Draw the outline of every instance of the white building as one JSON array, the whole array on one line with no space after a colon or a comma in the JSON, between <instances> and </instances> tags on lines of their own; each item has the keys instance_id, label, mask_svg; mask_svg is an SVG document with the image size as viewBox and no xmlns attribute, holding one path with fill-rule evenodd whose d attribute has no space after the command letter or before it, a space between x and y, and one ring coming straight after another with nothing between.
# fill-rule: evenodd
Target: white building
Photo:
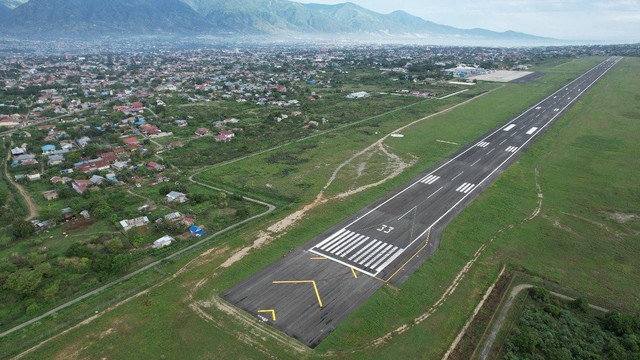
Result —
<instances>
[{"instance_id":1,"label":"white building","mask_svg":"<svg viewBox=\"0 0 640 360\"><path fill-rule=\"evenodd\" d=\"M171 244L174 240L175 239L168 235L166 235L154 241L152 248L157 249L165 247L171 245Z\"/></svg>"},{"instance_id":2,"label":"white building","mask_svg":"<svg viewBox=\"0 0 640 360\"><path fill-rule=\"evenodd\" d=\"M360 91L362 92L355 92L347 95L346 98L351 99L355 99L366 98L370 96L370 94L364 91Z\"/></svg>"}]
</instances>

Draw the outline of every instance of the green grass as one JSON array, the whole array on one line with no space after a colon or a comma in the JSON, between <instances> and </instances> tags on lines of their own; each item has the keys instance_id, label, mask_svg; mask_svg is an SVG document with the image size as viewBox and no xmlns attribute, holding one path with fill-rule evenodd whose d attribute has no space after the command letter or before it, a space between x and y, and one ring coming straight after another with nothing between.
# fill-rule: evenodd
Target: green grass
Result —
<instances>
[{"instance_id":1,"label":"green grass","mask_svg":"<svg viewBox=\"0 0 640 360\"><path fill-rule=\"evenodd\" d=\"M509 118L601 59L586 58L546 68L547 75L534 83L508 86L456 110L412 128L403 139L391 139L388 143L396 154L421 156L418 163L393 181L345 200L317 208L304 220L277 241L249 255L234 266L223 271L215 270L225 256L213 258L180 275L178 279L151 292L148 301L158 313L152 315L144 307L145 299L136 299L92 323L53 341L31 354L31 358L61 356L77 350L80 357L126 358L131 355L172 358L186 353L176 351L177 343L194 357L207 357L213 347L221 354L233 352L236 358L264 358L255 348L264 348L279 358L324 357L332 350L333 357L368 358L440 358L470 314L479 299L505 263L552 281L596 303L629 310L639 309L640 280L637 235L640 231L638 220L619 225L606 214L614 212L640 215L637 160L640 124L633 117L639 110L640 85L629 75L640 72L640 59L627 58L595 86L479 198L447 227L438 251L397 291L387 287L379 291L355 312L315 350L306 354L295 354L270 338L264 338L239 324L223 313L211 309L207 312L218 324L206 323L188 309L188 289L203 278L211 279L194 295L204 301L279 258L287 252L412 177L426 167L455 151L456 147L433 142L437 139L466 143ZM298 190L297 198L310 199L324 183L335 165L355 153L358 146L339 148L336 138L315 139L320 145L301 154L311 159L283 179L275 175L286 165L268 167L260 156L235 164L230 174L218 169L202 176L213 182L221 181L232 186L254 165L263 179L242 188L265 193L263 182L270 181L279 194L287 194L291 182L312 184L306 191ZM424 313L438 299L454 277L480 246L495 235L495 239L450 297L430 318L380 347L366 348L367 343ZM290 210L286 209L244 230L218 239L215 243L235 248L252 243L255 232ZM540 172L540 182L545 195L542 212L535 220L517 225L534 210L537 195L534 176L536 166ZM374 141L376 136L357 135L358 129L340 134L343 140L366 139L359 149ZM250 346L239 340L235 331L241 331L258 345ZM166 267L165 271L174 271L188 259L183 258ZM125 335L99 337L110 328ZM14 338L0 343L8 349L17 346ZM585 144L606 145L604 150L594 151ZM329 165L316 170L312 164L322 164L321 159ZM517 224L515 228L499 233L508 224ZM554 226L557 219L565 230Z\"/></svg>"}]
</instances>

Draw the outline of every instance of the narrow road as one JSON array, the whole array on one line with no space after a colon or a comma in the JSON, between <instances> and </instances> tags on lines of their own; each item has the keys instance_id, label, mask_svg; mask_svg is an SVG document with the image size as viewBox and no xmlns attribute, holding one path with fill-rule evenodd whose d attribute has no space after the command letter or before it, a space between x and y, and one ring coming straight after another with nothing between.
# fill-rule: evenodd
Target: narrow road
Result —
<instances>
[{"instance_id":1,"label":"narrow road","mask_svg":"<svg viewBox=\"0 0 640 360\"><path fill-rule=\"evenodd\" d=\"M9 183L11 183L17 190L23 198L28 208L28 214L25 220L28 221L34 219L38 215L38 211L37 207L30 196L26 191L20 184L16 183L8 173L7 162L5 162L4 167L4 175ZM7 160L11 160L11 152L9 149Z\"/></svg>"},{"instance_id":2,"label":"narrow road","mask_svg":"<svg viewBox=\"0 0 640 360\"><path fill-rule=\"evenodd\" d=\"M489 354L497 335L500 330L515 299L523 290L527 290L534 287L534 285L528 284L521 284L514 287L511 292L507 301L501 311L498 318L489 335L481 353L478 358L480 360L486 360ZM550 292L550 295L568 301L573 301L575 299L566 295L554 292ZM589 307L595 310L603 312L609 312L609 310L595 305L589 304Z\"/></svg>"}]
</instances>

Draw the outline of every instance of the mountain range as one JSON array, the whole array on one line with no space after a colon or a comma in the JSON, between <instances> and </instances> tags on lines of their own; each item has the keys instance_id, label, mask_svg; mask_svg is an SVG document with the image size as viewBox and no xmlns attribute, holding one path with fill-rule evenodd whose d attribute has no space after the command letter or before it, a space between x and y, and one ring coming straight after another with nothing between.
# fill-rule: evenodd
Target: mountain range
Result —
<instances>
[{"instance_id":1,"label":"mountain range","mask_svg":"<svg viewBox=\"0 0 640 360\"><path fill-rule=\"evenodd\" d=\"M268 34L283 35L308 34L364 34L382 36L447 37L529 41L539 41L545 38L511 31L495 32L483 29L461 29L431 22L399 10L389 14L381 14L351 3L345 3L334 5L304 4L286 0L0 0L0 33L19 35L74 36L184 34L220 34L253 35Z\"/></svg>"}]
</instances>

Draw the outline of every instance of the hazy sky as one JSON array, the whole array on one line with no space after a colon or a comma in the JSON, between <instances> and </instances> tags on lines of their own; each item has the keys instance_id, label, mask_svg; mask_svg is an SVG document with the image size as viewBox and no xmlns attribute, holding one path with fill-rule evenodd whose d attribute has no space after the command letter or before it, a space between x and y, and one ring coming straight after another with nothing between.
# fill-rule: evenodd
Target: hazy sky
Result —
<instances>
[{"instance_id":1,"label":"hazy sky","mask_svg":"<svg viewBox=\"0 0 640 360\"><path fill-rule=\"evenodd\" d=\"M640 42L640 0L462 0L349 0L352 2L378 12L387 13L397 10L404 10L412 14L434 22L463 28L479 27L497 31L514 30L541 36L570 40L584 40ZM294 0L298 2L332 4L341 3L348 0Z\"/></svg>"}]
</instances>

